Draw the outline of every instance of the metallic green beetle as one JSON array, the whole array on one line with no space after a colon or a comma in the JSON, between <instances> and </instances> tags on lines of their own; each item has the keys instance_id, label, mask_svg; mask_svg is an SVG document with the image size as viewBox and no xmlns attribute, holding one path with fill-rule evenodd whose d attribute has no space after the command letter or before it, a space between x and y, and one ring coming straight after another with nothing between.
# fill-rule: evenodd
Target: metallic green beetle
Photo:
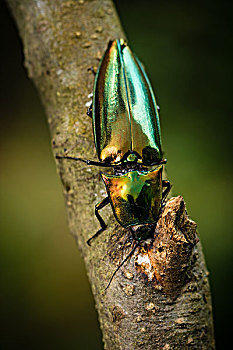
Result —
<instances>
[{"instance_id":1,"label":"metallic green beetle","mask_svg":"<svg viewBox=\"0 0 233 350\"><path fill-rule=\"evenodd\" d=\"M96 74L93 95L93 103L88 113L92 115L94 139L99 162L64 156L57 156L57 158L63 158L79 160L91 165L113 168L113 175L102 175L108 196L95 206L95 214L100 223L101 227L94 236L89 239L88 243L106 229L106 225L98 211L110 203L115 217L121 226L131 228L133 239L138 242L149 237L157 222L164 201L170 189L169 181L162 180L163 164L167 162L162 158L161 138L158 111L158 107L148 78L141 64L123 39L108 42L108 48L104 54ZM152 171L148 167L153 167Z\"/></svg>"}]
</instances>

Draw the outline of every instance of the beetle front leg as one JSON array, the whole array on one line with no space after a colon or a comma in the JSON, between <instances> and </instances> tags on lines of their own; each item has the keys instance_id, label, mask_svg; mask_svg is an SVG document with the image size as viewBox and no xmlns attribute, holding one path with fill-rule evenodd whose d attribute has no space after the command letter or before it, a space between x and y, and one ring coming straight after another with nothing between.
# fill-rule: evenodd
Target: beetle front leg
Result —
<instances>
[{"instance_id":1,"label":"beetle front leg","mask_svg":"<svg viewBox=\"0 0 233 350\"><path fill-rule=\"evenodd\" d=\"M92 103L89 108L88 106L87 113L86 111L87 117L88 115L91 119L92 117Z\"/></svg>"},{"instance_id":2,"label":"beetle front leg","mask_svg":"<svg viewBox=\"0 0 233 350\"><path fill-rule=\"evenodd\" d=\"M89 239L88 239L87 243L90 247L91 243L90 242L98 236L105 230L107 226L104 221L102 217L100 215L98 211L103 208L108 204L110 203L109 197L107 197L102 200L102 201L95 205L95 214L101 226L101 228Z\"/></svg>"},{"instance_id":3,"label":"beetle front leg","mask_svg":"<svg viewBox=\"0 0 233 350\"><path fill-rule=\"evenodd\" d=\"M92 72L95 77L96 75L96 71L92 65L91 67L87 68L89 69L87 70Z\"/></svg>"},{"instance_id":4,"label":"beetle front leg","mask_svg":"<svg viewBox=\"0 0 233 350\"><path fill-rule=\"evenodd\" d=\"M98 166L103 167L113 167L113 165L107 163L95 161L83 159L78 157L65 156L61 156L57 154L56 157L56 159L67 159L71 160L80 161L86 163L88 165Z\"/></svg>"},{"instance_id":5,"label":"beetle front leg","mask_svg":"<svg viewBox=\"0 0 233 350\"><path fill-rule=\"evenodd\" d=\"M171 189L171 185L169 181L168 180L164 180L162 181L162 185L163 189L165 186L165 189L162 194L162 203L164 203Z\"/></svg>"}]
</instances>

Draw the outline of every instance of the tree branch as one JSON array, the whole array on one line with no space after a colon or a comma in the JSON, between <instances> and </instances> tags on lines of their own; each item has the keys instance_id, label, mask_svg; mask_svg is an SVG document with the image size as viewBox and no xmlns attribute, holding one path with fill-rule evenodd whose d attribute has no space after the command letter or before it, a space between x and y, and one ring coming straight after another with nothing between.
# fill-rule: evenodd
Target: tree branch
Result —
<instances>
[{"instance_id":1,"label":"tree branch","mask_svg":"<svg viewBox=\"0 0 233 350\"><path fill-rule=\"evenodd\" d=\"M109 227L89 248L85 242L98 230L99 225L93 214L93 205L106 196L98 168L86 166L81 163L68 160L58 160L57 164L64 188L70 230L77 241L85 261L87 271L96 303L106 349L214 349L213 327L210 294L206 269L200 243L197 244L196 224L188 218L182 196L173 198L167 203L156 229L153 242L146 242L136 249L133 255L116 275L109 289L105 292L106 287L112 274L122 259L132 249L129 243L124 244L130 232L118 225L109 208L105 212ZM87 117L85 104L93 87L94 77L88 69L92 66L97 67L100 59L110 39L125 37L111 0L64 1L60 0L8 0L19 29L24 45L25 65L38 90L47 113L54 153L62 153L65 147L70 155L91 159L95 159L91 120Z\"/></svg>"}]
</instances>

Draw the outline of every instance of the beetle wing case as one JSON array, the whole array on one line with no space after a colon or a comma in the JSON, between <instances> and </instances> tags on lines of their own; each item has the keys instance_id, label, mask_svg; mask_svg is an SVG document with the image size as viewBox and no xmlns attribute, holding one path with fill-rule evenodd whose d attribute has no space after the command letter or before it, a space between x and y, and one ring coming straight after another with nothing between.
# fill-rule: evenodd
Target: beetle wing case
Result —
<instances>
[{"instance_id":1,"label":"beetle wing case","mask_svg":"<svg viewBox=\"0 0 233 350\"><path fill-rule=\"evenodd\" d=\"M110 200L114 215L119 223L124 227L142 224L150 224L156 222L160 211L162 198L162 166L159 166L156 170L144 172L136 171L132 171L120 176L108 175L102 175Z\"/></svg>"},{"instance_id":2,"label":"beetle wing case","mask_svg":"<svg viewBox=\"0 0 233 350\"><path fill-rule=\"evenodd\" d=\"M129 152L138 154L142 160L143 164L150 164L162 159L161 141L158 109L152 89L147 76L140 62L132 52L124 39L111 41L103 57L96 75L93 96L93 127L96 150L100 161L107 162L113 164L121 161L125 154Z\"/></svg>"}]
</instances>

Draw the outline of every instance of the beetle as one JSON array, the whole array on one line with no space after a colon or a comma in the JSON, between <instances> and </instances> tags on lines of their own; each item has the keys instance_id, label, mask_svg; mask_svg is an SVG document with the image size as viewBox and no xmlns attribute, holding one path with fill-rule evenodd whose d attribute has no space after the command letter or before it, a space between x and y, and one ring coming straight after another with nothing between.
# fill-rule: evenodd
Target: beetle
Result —
<instances>
[{"instance_id":1,"label":"beetle","mask_svg":"<svg viewBox=\"0 0 233 350\"><path fill-rule=\"evenodd\" d=\"M89 165L105 167L110 167L114 170L112 175L101 174L107 191L107 196L95 206L95 214L101 227L87 242L90 246L91 241L106 229L106 224L98 211L109 204L118 223L125 228L131 228L133 240L138 244L152 235L152 231L155 227L162 209L163 204L170 190L170 182L162 179L163 164L167 161L163 158L158 108L151 85L142 65L136 56L132 52L124 39L118 39L109 42L108 46L100 62L95 78L93 94L93 102L88 114L92 116L94 140L99 162L68 156L55 156L59 159L63 158L81 161Z\"/></svg>"}]
</instances>

